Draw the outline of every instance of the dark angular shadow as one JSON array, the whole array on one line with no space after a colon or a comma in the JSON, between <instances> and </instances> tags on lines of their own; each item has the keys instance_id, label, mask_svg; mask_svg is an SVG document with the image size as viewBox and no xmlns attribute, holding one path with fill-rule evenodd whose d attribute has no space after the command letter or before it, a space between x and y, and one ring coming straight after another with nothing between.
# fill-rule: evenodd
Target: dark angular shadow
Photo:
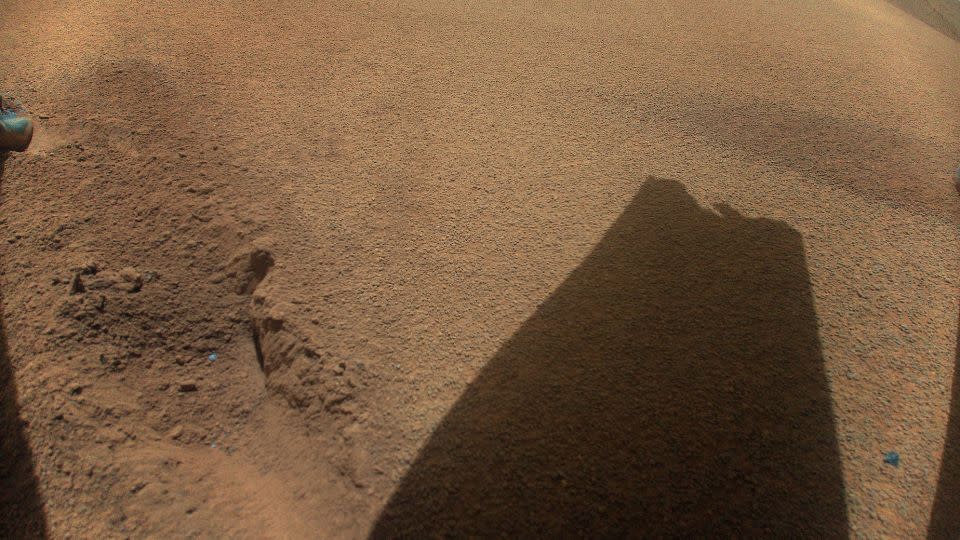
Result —
<instances>
[{"instance_id":1,"label":"dark angular shadow","mask_svg":"<svg viewBox=\"0 0 960 540\"><path fill-rule=\"evenodd\" d=\"M23 430L23 422L20 418L13 369L9 359L3 324L3 296L0 290L0 538L46 538L46 520L33 465L32 454ZM0 153L0 181L2 178L5 157ZM0 259L0 266L5 263Z\"/></svg>"},{"instance_id":2,"label":"dark angular shadow","mask_svg":"<svg viewBox=\"0 0 960 540\"><path fill-rule=\"evenodd\" d=\"M960 4L955 0L887 0L892 4L946 36L952 39L960 41Z\"/></svg>"},{"instance_id":3,"label":"dark angular shadow","mask_svg":"<svg viewBox=\"0 0 960 540\"><path fill-rule=\"evenodd\" d=\"M943 456L941 463L940 477L934 503L928 535L930 540L960 539L960 316L958 316L958 341L956 350L955 371L953 377L951 407Z\"/></svg>"},{"instance_id":4,"label":"dark angular shadow","mask_svg":"<svg viewBox=\"0 0 960 540\"><path fill-rule=\"evenodd\" d=\"M716 213L700 207L678 182L651 177L589 256L501 348L437 428L375 524L371 537L717 537L741 536L842 538L849 534L834 418L801 236L782 221L747 218L724 206Z\"/></svg>"}]
</instances>

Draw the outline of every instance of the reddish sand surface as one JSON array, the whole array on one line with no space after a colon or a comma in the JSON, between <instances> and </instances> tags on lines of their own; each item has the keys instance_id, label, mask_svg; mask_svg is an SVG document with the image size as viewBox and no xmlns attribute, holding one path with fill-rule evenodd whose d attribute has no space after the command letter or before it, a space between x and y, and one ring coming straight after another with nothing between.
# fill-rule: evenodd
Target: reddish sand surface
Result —
<instances>
[{"instance_id":1,"label":"reddish sand surface","mask_svg":"<svg viewBox=\"0 0 960 540\"><path fill-rule=\"evenodd\" d=\"M960 202L951 179L960 159L960 46L953 0L514 2L414 1L0 0L0 90L21 100L37 121L33 146L4 160L0 188L0 537L74 538L207 537L255 538L679 536L959 538L960 532L960 385L955 384L960 286ZM898 452L899 465L883 463L886 452Z\"/></svg>"}]
</instances>

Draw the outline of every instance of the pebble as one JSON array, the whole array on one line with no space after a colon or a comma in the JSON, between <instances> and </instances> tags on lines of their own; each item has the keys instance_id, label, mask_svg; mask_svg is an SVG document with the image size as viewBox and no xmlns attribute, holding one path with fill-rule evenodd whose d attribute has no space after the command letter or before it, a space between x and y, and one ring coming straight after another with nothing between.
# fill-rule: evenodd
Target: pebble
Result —
<instances>
[{"instance_id":1,"label":"pebble","mask_svg":"<svg viewBox=\"0 0 960 540\"><path fill-rule=\"evenodd\" d=\"M79 272L74 274L72 278L70 284L70 294L78 294L84 292L85 290L81 277L81 275Z\"/></svg>"},{"instance_id":2,"label":"pebble","mask_svg":"<svg viewBox=\"0 0 960 540\"><path fill-rule=\"evenodd\" d=\"M104 290L112 288L115 286L117 281L115 275L110 275L113 273L108 273L106 274L99 274L85 281L83 285L85 289L94 290Z\"/></svg>"},{"instance_id":3,"label":"pebble","mask_svg":"<svg viewBox=\"0 0 960 540\"><path fill-rule=\"evenodd\" d=\"M194 392L198 390L198 387L195 381L184 381L179 384L179 392Z\"/></svg>"},{"instance_id":4,"label":"pebble","mask_svg":"<svg viewBox=\"0 0 960 540\"><path fill-rule=\"evenodd\" d=\"M139 292L142 288L143 282L143 278L142 274L132 267L125 267L120 272L120 276L123 281L120 285L121 289L129 293L134 293Z\"/></svg>"}]
</instances>

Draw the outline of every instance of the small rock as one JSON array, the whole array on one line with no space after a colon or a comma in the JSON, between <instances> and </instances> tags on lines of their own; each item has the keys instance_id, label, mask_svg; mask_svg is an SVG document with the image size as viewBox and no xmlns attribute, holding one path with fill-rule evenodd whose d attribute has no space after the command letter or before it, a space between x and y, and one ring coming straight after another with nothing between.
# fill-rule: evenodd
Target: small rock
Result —
<instances>
[{"instance_id":1,"label":"small rock","mask_svg":"<svg viewBox=\"0 0 960 540\"><path fill-rule=\"evenodd\" d=\"M94 275L99 271L99 267L97 263L90 261L78 268L76 270L83 275Z\"/></svg>"},{"instance_id":2,"label":"small rock","mask_svg":"<svg viewBox=\"0 0 960 540\"><path fill-rule=\"evenodd\" d=\"M95 441L99 443L115 444L123 442L127 439L126 434L115 428L106 427L99 429L95 432Z\"/></svg>"},{"instance_id":3,"label":"small rock","mask_svg":"<svg viewBox=\"0 0 960 540\"><path fill-rule=\"evenodd\" d=\"M120 272L120 277L122 281L119 285L119 288L129 293L135 293L141 291L143 284L143 277L141 273L130 267L125 267Z\"/></svg>"},{"instance_id":4,"label":"small rock","mask_svg":"<svg viewBox=\"0 0 960 540\"><path fill-rule=\"evenodd\" d=\"M70 294L77 294L85 292L85 288L81 278L81 273L77 271L73 276L70 283Z\"/></svg>"},{"instance_id":5,"label":"small rock","mask_svg":"<svg viewBox=\"0 0 960 540\"><path fill-rule=\"evenodd\" d=\"M265 279L268 273L275 263L272 253L264 248L248 246L237 253L228 266L228 276L235 275L239 277L236 287L236 294L252 294L261 281Z\"/></svg>"},{"instance_id":6,"label":"small rock","mask_svg":"<svg viewBox=\"0 0 960 540\"><path fill-rule=\"evenodd\" d=\"M167 434L168 438L175 440L179 439L184 433L184 429L182 425L177 425L170 430Z\"/></svg>"},{"instance_id":7,"label":"small rock","mask_svg":"<svg viewBox=\"0 0 960 540\"><path fill-rule=\"evenodd\" d=\"M180 392L194 392L198 390L198 387L195 381L185 381L180 383L178 388Z\"/></svg>"},{"instance_id":8,"label":"small rock","mask_svg":"<svg viewBox=\"0 0 960 540\"><path fill-rule=\"evenodd\" d=\"M85 280L83 284L86 290L104 290L112 288L116 285L119 280L119 276L113 272L101 272L92 277Z\"/></svg>"}]
</instances>

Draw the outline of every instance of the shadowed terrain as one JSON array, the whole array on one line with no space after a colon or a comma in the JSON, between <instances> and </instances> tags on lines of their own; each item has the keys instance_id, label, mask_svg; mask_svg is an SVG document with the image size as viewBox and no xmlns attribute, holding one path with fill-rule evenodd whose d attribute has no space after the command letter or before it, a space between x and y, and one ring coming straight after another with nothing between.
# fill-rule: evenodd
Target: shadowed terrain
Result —
<instances>
[{"instance_id":1,"label":"shadowed terrain","mask_svg":"<svg viewBox=\"0 0 960 540\"><path fill-rule=\"evenodd\" d=\"M890 0L891 3L949 37L956 40L960 40L960 3L955 0Z\"/></svg>"},{"instance_id":2,"label":"shadowed terrain","mask_svg":"<svg viewBox=\"0 0 960 540\"><path fill-rule=\"evenodd\" d=\"M700 207L679 182L651 177L589 256L499 350L430 438L375 526L372 537L581 536L609 537L640 533L675 537L740 534L779 537L846 537L848 528L835 427L801 236L782 221L747 218L724 206L716 213Z\"/></svg>"},{"instance_id":3,"label":"shadowed terrain","mask_svg":"<svg viewBox=\"0 0 960 540\"><path fill-rule=\"evenodd\" d=\"M4 434L0 442L0 538L45 538L45 519L43 511L43 504L39 496L30 449L24 436L18 409L12 369L8 361L5 340L0 322L0 433Z\"/></svg>"},{"instance_id":4,"label":"shadowed terrain","mask_svg":"<svg viewBox=\"0 0 960 540\"><path fill-rule=\"evenodd\" d=\"M919 538L927 535L942 470L934 530L953 532L957 497L957 426L944 449L954 371L960 267L960 202L952 182L960 141L960 42L929 27L957 0L668 0L561 2L107 0L33 0L2 3L0 89L26 106L37 128L30 149L10 154L0 187L0 285L8 350L3 363L3 537L44 530L52 538L363 538L369 536L662 536ZM903 456L899 468L883 463L890 450Z\"/></svg>"},{"instance_id":5,"label":"shadowed terrain","mask_svg":"<svg viewBox=\"0 0 960 540\"><path fill-rule=\"evenodd\" d=\"M950 415L936 496L934 503L928 534L929 539L946 539L957 538L960 533L960 319L958 319L958 339L954 374L953 379Z\"/></svg>"},{"instance_id":6,"label":"shadowed terrain","mask_svg":"<svg viewBox=\"0 0 960 540\"><path fill-rule=\"evenodd\" d=\"M19 412L13 369L9 362L3 324L3 296L0 290L0 538L42 538L46 536L45 518L33 466L32 455L24 434ZM2 181L4 156L0 155L0 181ZM0 277L4 271L4 261L0 260Z\"/></svg>"}]
</instances>

